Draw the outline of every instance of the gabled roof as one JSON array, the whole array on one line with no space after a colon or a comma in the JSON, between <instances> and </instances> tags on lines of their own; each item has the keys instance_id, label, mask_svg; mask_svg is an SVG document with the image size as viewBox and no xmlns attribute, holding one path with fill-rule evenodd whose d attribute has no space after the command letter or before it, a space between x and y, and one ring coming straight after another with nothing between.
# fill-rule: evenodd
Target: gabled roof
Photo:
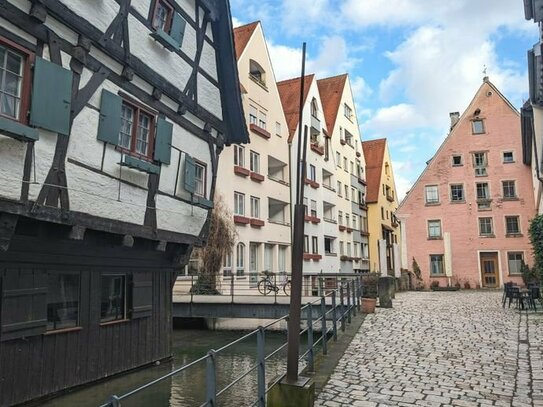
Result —
<instances>
[{"instance_id":1,"label":"gabled roof","mask_svg":"<svg viewBox=\"0 0 543 407\"><path fill-rule=\"evenodd\" d=\"M334 128L342 97L348 75L347 74L343 74L337 76L318 80L317 83L320 95L324 113L324 117L326 122L326 126L330 134L332 134Z\"/></svg>"},{"instance_id":2,"label":"gabled roof","mask_svg":"<svg viewBox=\"0 0 543 407\"><path fill-rule=\"evenodd\" d=\"M466 119L467 116L473 114L473 108L481 96L485 89L489 88L496 93L509 108L518 115L520 116L519 112L515 107L499 90L494 84L490 82L488 77L484 77L483 82L477 91L467 107L442 143L439 147L437 151L429 161L427 161L427 165L409 190L404 198L400 203L398 210L401 210L404 204L410 199L411 193L415 188L426 173L428 169L432 166L433 162L440 154L449 140L458 132L460 127L459 124Z\"/></svg>"},{"instance_id":3,"label":"gabled roof","mask_svg":"<svg viewBox=\"0 0 543 407\"><path fill-rule=\"evenodd\" d=\"M237 60L238 60L245 49L247 44L254 32L256 28L260 22L256 21L245 25L234 28L234 40L236 56Z\"/></svg>"},{"instance_id":4,"label":"gabled roof","mask_svg":"<svg viewBox=\"0 0 543 407\"><path fill-rule=\"evenodd\" d=\"M291 142L295 134L296 134L299 116L301 77L278 82L277 85L288 127L289 131L289 142ZM305 104L310 87L314 79L314 74L306 75L304 79L304 87L303 104Z\"/></svg>"},{"instance_id":5,"label":"gabled roof","mask_svg":"<svg viewBox=\"0 0 543 407\"><path fill-rule=\"evenodd\" d=\"M371 203L377 202L380 190L382 170L387 138L379 139L361 142L366 162L366 179L367 185L366 198L366 202Z\"/></svg>"}]
</instances>

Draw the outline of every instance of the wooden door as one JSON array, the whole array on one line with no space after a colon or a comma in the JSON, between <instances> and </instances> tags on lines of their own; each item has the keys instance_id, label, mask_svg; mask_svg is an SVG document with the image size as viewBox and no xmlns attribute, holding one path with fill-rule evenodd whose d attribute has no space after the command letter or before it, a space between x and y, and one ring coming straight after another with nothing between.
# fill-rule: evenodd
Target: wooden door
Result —
<instances>
[{"instance_id":1,"label":"wooden door","mask_svg":"<svg viewBox=\"0 0 543 407\"><path fill-rule=\"evenodd\" d=\"M495 288L499 286L498 265L498 253L480 253L480 261L482 277L482 286L489 288Z\"/></svg>"}]
</instances>

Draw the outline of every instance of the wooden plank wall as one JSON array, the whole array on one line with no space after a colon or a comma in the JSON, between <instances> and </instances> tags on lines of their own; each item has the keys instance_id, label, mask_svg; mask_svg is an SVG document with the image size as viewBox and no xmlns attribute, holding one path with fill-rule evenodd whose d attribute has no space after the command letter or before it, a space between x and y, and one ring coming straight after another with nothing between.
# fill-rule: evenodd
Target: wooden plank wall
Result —
<instances>
[{"instance_id":1,"label":"wooden plank wall","mask_svg":"<svg viewBox=\"0 0 543 407\"><path fill-rule=\"evenodd\" d=\"M34 245L32 250L15 242L15 248L4 255L0 254L0 279L5 281L17 269L33 269L45 273L49 270L61 270L81 271L80 330L75 332L47 334L0 342L0 406L6 406L54 393L70 387L90 382L171 356L171 285L173 268L156 267L157 261L145 261L141 249L135 255L138 259L129 258L125 249L118 253L123 255L125 262L121 268L107 263L118 263L119 257L112 256L108 262L109 248L99 250L95 247L78 247L76 252L72 249L68 255L48 252L56 260L44 264L48 243ZM153 274L153 305L152 316L104 326L100 326L100 272L136 272L144 270ZM75 258L79 258L79 265L73 263ZM100 252L103 256L97 257Z\"/></svg>"}]
</instances>

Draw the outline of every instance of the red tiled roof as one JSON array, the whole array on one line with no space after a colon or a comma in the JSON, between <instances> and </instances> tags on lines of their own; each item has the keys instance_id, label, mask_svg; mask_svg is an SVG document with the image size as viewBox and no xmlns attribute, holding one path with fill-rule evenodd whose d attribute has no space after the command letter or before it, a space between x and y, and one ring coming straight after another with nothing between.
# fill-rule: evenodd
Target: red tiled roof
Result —
<instances>
[{"instance_id":1,"label":"red tiled roof","mask_svg":"<svg viewBox=\"0 0 543 407\"><path fill-rule=\"evenodd\" d=\"M337 76L318 80L317 83L320 95L324 113L324 117L326 122L326 127L331 134L334 128L342 97L343 92L347 78L347 74L343 74Z\"/></svg>"},{"instance_id":2,"label":"red tiled roof","mask_svg":"<svg viewBox=\"0 0 543 407\"><path fill-rule=\"evenodd\" d=\"M291 142L297 130L299 116L300 92L301 81L299 77L279 82L278 81L277 85L283 108L289 130L289 142ZM314 74L306 75L304 79L304 88L303 103L305 104L309 89L314 78Z\"/></svg>"},{"instance_id":3,"label":"red tiled roof","mask_svg":"<svg viewBox=\"0 0 543 407\"><path fill-rule=\"evenodd\" d=\"M367 188L366 201L369 203L374 203L378 201L381 181L380 180L382 172L384 156L386 145L386 138L379 139L362 142L362 146L366 163L366 176Z\"/></svg>"},{"instance_id":4,"label":"red tiled roof","mask_svg":"<svg viewBox=\"0 0 543 407\"><path fill-rule=\"evenodd\" d=\"M234 28L233 33L234 31L234 40L236 56L238 60L243 52L248 42L255 30L259 23L259 21L251 23L238 27Z\"/></svg>"}]
</instances>

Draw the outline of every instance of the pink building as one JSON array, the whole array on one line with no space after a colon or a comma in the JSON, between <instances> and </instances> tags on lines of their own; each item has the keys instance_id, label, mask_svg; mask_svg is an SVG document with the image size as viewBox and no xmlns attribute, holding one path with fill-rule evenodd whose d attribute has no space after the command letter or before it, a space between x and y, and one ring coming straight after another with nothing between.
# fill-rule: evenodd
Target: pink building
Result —
<instances>
[{"instance_id":1,"label":"pink building","mask_svg":"<svg viewBox=\"0 0 543 407\"><path fill-rule=\"evenodd\" d=\"M519 113L486 77L464 114L451 113L451 131L400 206L397 215L402 225L402 266L411 270L413 258L418 262L426 288L436 280L442 286L469 283L470 287L498 287L509 281L521 282L520 268L522 261L532 265L532 254L528 235L529 221L536 213L532 188L530 167L522 164L522 149Z\"/></svg>"}]
</instances>

